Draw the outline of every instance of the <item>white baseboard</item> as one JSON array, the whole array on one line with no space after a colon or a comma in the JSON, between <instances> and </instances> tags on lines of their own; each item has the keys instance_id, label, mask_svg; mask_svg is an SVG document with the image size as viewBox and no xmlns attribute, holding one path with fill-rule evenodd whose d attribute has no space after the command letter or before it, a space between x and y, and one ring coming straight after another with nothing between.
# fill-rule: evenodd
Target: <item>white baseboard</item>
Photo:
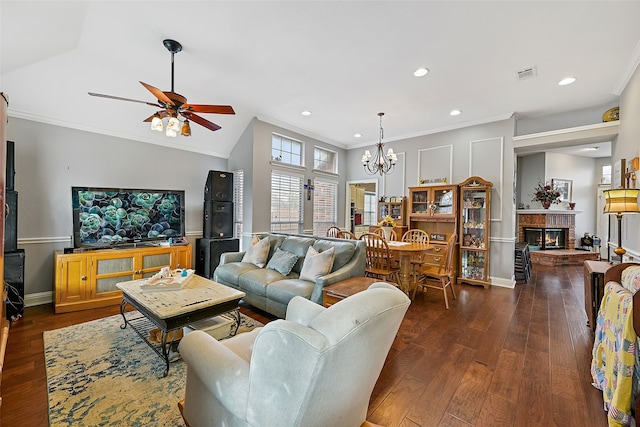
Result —
<instances>
[{"instance_id":1,"label":"white baseboard","mask_svg":"<svg viewBox=\"0 0 640 427\"><path fill-rule=\"evenodd\" d=\"M24 299L25 307L37 306L38 305L48 304L53 302L53 291L43 292L25 295Z\"/></svg>"},{"instance_id":2,"label":"white baseboard","mask_svg":"<svg viewBox=\"0 0 640 427\"><path fill-rule=\"evenodd\" d=\"M494 286L509 288L514 289L516 284L515 277L514 275L510 280L508 279L493 277L491 277L491 285Z\"/></svg>"}]
</instances>

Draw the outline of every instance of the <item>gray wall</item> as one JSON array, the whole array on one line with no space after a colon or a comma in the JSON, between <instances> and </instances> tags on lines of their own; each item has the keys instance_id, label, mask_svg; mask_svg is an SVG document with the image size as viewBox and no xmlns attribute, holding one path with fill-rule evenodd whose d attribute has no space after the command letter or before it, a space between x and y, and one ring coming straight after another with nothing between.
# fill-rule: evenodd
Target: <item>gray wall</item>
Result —
<instances>
[{"instance_id":1,"label":"gray wall","mask_svg":"<svg viewBox=\"0 0 640 427\"><path fill-rule=\"evenodd\" d=\"M345 219L344 208L346 201L344 189L347 164L341 160L347 157L346 150L333 145L285 128L254 118L248 127L239 144L232 152L229 159L229 169L244 169L245 177L245 218L243 243L247 245L251 233L270 231L271 170L279 170L304 176L304 183L310 178L312 183L317 176L330 181L335 181L338 185L338 224L343 224ZM271 161L271 144L273 133L277 133L303 142L304 167L298 168L288 167ZM313 158L315 145L338 153L338 175L327 174L313 170ZM308 201L304 196L304 230L313 230L313 200Z\"/></svg>"},{"instance_id":2,"label":"gray wall","mask_svg":"<svg viewBox=\"0 0 640 427\"><path fill-rule=\"evenodd\" d=\"M616 141L613 146L612 157L612 163L623 158L629 160L640 155L640 122L637 117L640 117L640 68L637 68L624 90L620 99L620 116L619 133ZM640 262L640 221L640 215L627 215L623 217L622 226L622 245L627 251L630 256L634 257L633 261ZM612 240L617 243L617 224L616 227L612 227ZM614 249L618 245L614 243L613 245Z\"/></svg>"},{"instance_id":3,"label":"gray wall","mask_svg":"<svg viewBox=\"0 0 640 427\"><path fill-rule=\"evenodd\" d=\"M25 250L25 294L38 299L50 299L53 286L53 252L71 246L72 225L71 186L89 186L185 190L186 232L190 241L202 235L203 192L208 170L227 170L227 160L210 156L56 126L10 117L7 129L7 139L15 142L16 177L15 187L19 194L18 223L18 247Z\"/></svg>"},{"instance_id":4,"label":"gray wall","mask_svg":"<svg viewBox=\"0 0 640 427\"><path fill-rule=\"evenodd\" d=\"M360 160L365 149L372 149L372 146L349 150L347 154L347 181L367 180L378 181L379 194L392 195L398 193L397 183L404 181L406 187L417 186L421 175L428 176L430 168L435 168L434 176L446 175L450 183L458 183L473 175L478 175L493 182L491 225L491 267L492 284L502 286L513 286L515 282L513 274L515 235L514 186L514 173L515 161L512 138L515 127L515 118L433 134L393 141L391 135L387 135L389 142L385 142L385 149L392 148L397 153L402 153L393 176L395 187L385 189L385 177L366 175Z\"/></svg>"}]
</instances>

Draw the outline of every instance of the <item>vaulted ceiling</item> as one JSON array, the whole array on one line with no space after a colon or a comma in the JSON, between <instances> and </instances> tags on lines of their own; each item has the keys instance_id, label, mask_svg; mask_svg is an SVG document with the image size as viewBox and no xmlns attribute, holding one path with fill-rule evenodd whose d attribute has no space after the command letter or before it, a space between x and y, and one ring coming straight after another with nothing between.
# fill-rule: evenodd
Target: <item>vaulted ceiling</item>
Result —
<instances>
[{"instance_id":1,"label":"vaulted ceiling","mask_svg":"<svg viewBox=\"0 0 640 427\"><path fill-rule=\"evenodd\" d=\"M615 102L640 59L640 2L636 1L248 1L1 1L0 6L1 71L0 90L9 95L9 114L13 116L226 157L253 116L348 149L370 144L378 138L378 112L384 111L385 142L508 117L535 117ZM168 92L171 86L170 55L161 42L168 38L181 42L183 50L175 55L175 91L187 97L190 104L232 104L237 115L201 114L223 128L214 132L192 123L192 137L169 138L141 122L157 110L148 105L88 96L87 91L152 102L156 99L138 81L142 81ZM534 68L536 76L518 80L518 71ZM578 80L569 86L558 86L559 79L574 75ZM425 77L412 76L419 66L430 69ZM448 115L453 108L463 110L459 116Z\"/></svg>"}]
</instances>

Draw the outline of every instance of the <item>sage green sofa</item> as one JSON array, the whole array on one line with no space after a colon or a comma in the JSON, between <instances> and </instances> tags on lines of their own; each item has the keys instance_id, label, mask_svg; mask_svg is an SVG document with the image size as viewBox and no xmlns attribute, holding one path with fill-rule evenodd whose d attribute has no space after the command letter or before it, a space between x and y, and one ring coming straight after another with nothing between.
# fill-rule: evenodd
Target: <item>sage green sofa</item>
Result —
<instances>
[{"instance_id":1,"label":"sage green sofa","mask_svg":"<svg viewBox=\"0 0 640 427\"><path fill-rule=\"evenodd\" d=\"M365 254L366 250L364 242L326 237L273 233L258 236L269 239L268 257L264 267L260 267L250 262L242 262L246 251L222 253L218 267L214 271L213 281L241 290L246 293L244 302L281 318L285 317L288 303L294 296L300 296L322 305L323 288L351 277L364 276L365 270ZM300 279L300 275L310 246L317 252L322 253L332 248L335 254L332 268L329 273L318 277L313 281ZM285 275L269 267L269 263L278 249L289 254L294 254L298 257L290 272Z\"/></svg>"}]
</instances>

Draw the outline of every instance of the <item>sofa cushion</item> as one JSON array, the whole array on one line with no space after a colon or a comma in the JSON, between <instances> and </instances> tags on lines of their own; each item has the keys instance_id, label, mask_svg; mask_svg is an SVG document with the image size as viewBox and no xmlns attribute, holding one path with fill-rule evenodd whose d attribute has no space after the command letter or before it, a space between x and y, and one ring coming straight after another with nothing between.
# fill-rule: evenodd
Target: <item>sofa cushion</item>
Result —
<instances>
[{"instance_id":1,"label":"sofa cushion","mask_svg":"<svg viewBox=\"0 0 640 427\"><path fill-rule=\"evenodd\" d=\"M297 279L286 279L273 282L266 288L266 295L268 299L287 305L290 300L295 296L300 296L309 299L314 288L314 283L305 280Z\"/></svg>"},{"instance_id":2,"label":"sofa cushion","mask_svg":"<svg viewBox=\"0 0 640 427\"><path fill-rule=\"evenodd\" d=\"M219 265L216 269L214 274L216 280L231 284L235 286L239 286L239 277L249 271L255 270L259 268L253 264L249 263L241 262L226 263L228 264Z\"/></svg>"},{"instance_id":3,"label":"sofa cushion","mask_svg":"<svg viewBox=\"0 0 640 427\"><path fill-rule=\"evenodd\" d=\"M255 265L260 268L262 268L266 265L270 247L270 243L269 238L263 238L251 245L247 250L242 260L242 262L250 263Z\"/></svg>"},{"instance_id":4,"label":"sofa cushion","mask_svg":"<svg viewBox=\"0 0 640 427\"><path fill-rule=\"evenodd\" d=\"M285 276L275 270L269 269L259 269L255 269L247 272L239 277L238 284L239 288L247 293L253 293L260 296L266 296L266 289L272 282L282 280L288 278L296 278L298 277L297 273L292 272L289 276Z\"/></svg>"},{"instance_id":5,"label":"sofa cushion","mask_svg":"<svg viewBox=\"0 0 640 427\"><path fill-rule=\"evenodd\" d=\"M286 276L289 274L299 258L298 255L286 251L279 248L277 248L274 254L270 259L266 267L277 271Z\"/></svg>"},{"instance_id":6,"label":"sofa cushion","mask_svg":"<svg viewBox=\"0 0 640 427\"><path fill-rule=\"evenodd\" d=\"M332 269L335 257L335 248L332 247L325 251L320 253L312 247L309 247L306 255L304 261L300 275L300 279L315 282L317 278L328 274Z\"/></svg>"},{"instance_id":7,"label":"sofa cushion","mask_svg":"<svg viewBox=\"0 0 640 427\"><path fill-rule=\"evenodd\" d=\"M310 238L297 236L287 236L283 241L280 248L287 251L299 256L298 260L292 270L295 272L300 273L304 262L304 257L306 256L308 248L313 245L316 240L314 238Z\"/></svg>"},{"instance_id":8,"label":"sofa cushion","mask_svg":"<svg viewBox=\"0 0 640 427\"><path fill-rule=\"evenodd\" d=\"M335 248L335 258L332 271L338 270L348 263L352 258L356 248L355 244L351 242L346 242L318 239L313 245L314 249L319 252L323 252L331 248Z\"/></svg>"}]
</instances>

